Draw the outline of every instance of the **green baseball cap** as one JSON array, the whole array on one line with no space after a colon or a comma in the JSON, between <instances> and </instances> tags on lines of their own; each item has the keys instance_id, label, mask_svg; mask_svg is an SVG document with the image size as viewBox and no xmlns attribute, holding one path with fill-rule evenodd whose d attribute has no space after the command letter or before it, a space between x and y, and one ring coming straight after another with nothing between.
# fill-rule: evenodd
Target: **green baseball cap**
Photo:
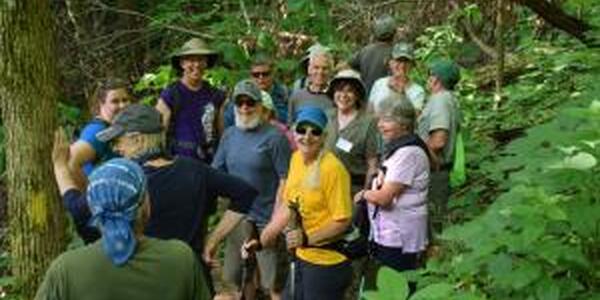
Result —
<instances>
[{"instance_id":1,"label":"green baseball cap","mask_svg":"<svg viewBox=\"0 0 600 300\"><path fill-rule=\"evenodd\" d=\"M413 47L411 44L404 42L398 42L393 47L391 55L392 59L396 59L405 58L409 60L414 60L414 52Z\"/></svg>"},{"instance_id":2,"label":"green baseball cap","mask_svg":"<svg viewBox=\"0 0 600 300\"><path fill-rule=\"evenodd\" d=\"M233 97L234 103L238 97L242 95L245 95L257 102L262 102L262 96L261 91L257 85L251 80L246 79L237 83L234 88Z\"/></svg>"},{"instance_id":3,"label":"green baseball cap","mask_svg":"<svg viewBox=\"0 0 600 300\"><path fill-rule=\"evenodd\" d=\"M396 28L396 22L390 15L384 15L379 17L375 20L374 29L374 34L376 39L385 39L389 38L395 34Z\"/></svg>"},{"instance_id":4,"label":"green baseball cap","mask_svg":"<svg viewBox=\"0 0 600 300\"><path fill-rule=\"evenodd\" d=\"M446 89L453 90L455 86L460 80L460 70L456 63L451 60L440 60L433 62L430 66L430 71L432 75L438 78Z\"/></svg>"}]
</instances>

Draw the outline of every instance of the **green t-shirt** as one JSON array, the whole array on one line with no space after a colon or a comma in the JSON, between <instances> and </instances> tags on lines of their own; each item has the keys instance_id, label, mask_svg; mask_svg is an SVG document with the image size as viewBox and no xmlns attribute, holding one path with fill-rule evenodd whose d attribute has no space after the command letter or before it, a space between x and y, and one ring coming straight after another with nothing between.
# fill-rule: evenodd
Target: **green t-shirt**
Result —
<instances>
[{"instance_id":1,"label":"green t-shirt","mask_svg":"<svg viewBox=\"0 0 600 300\"><path fill-rule=\"evenodd\" d=\"M210 299L210 294L206 280L191 248L181 241L171 240L166 241L150 238L145 238L140 241L133 257L124 265L119 267L115 266L104 253L100 241L93 244L64 253L53 262L47 272L43 282L37 292L36 300L109 300L125 299L129 300L142 299L146 300L159 299L177 299L206 300Z\"/></svg>"},{"instance_id":2,"label":"green t-shirt","mask_svg":"<svg viewBox=\"0 0 600 300\"><path fill-rule=\"evenodd\" d=\"M367 158L372 157L377 155L378 145L378 134L376 123L374 118L368 115L363 111L359 111L358 115L342 130L338 130L337 113L334 111L330 111L328 125L326 147L331 150L342 163L353 177L357 175L362 176L366 175L367 169ZM357 185L354 181L352 185ZM362 186L362 183L358 184Z\"/></svg>"},{"instance_id":3,"label":"green t-shirt","mask_svg":"<svg viewBox=\"0 0 600 300\"><path fill-rule=\"evenodd\" d=\"M448 140L443 150L443 163L448 163L452 162L457 131L459 127L460 119L460 115L458 104L453 94L449 91L444 91L431 95L418 121L418 127L417 131L419 135L423 140L427 141L431 132L438 129L443 129L448 131Z\"/></svg>"}]
</instances>

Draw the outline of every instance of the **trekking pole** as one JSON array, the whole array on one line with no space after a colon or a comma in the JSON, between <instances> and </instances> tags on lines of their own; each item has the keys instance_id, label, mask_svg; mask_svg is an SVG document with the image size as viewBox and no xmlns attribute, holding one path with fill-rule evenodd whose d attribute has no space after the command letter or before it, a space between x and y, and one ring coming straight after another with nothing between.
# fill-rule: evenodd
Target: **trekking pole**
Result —
<instances>
[{"instance_id":1,"label":"trekking pole","mask_svg":"<svg viewBox=\"0 0 600 300\"><path fill-rule=\"evenodd\" d=\"M288 206L290 210L290 219L288 225L288 230L295 230L301 227L300 222L301 221L299 213L299 208L298 201L294 201ZM295 248L290 254L290 285L291 299L296 299L296 281L295 283L296 275L296 261Z\"/></svg>"}]
</instances>

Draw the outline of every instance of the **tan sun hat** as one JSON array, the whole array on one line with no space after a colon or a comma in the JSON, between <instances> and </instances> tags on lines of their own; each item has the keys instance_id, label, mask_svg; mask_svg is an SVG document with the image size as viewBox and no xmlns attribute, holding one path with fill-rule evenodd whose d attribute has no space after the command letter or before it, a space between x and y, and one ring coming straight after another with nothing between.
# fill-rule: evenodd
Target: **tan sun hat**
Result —
<instances>
[{"instance_id":1,"label":"tan sun hat","mask_svg":"<svg viewBox=\"0 0 600 300\"><path fill-rule=\"evenodd\" d=\"M207 67L209 68L213 67L216 63L219 57L218 52L210 48L207 43L203 40L199 38L192 38L184 43L181 48L176 51L171 57L171 62L174 69L180 71L181 69L180 65L180 61L181 57L192 55L201 55L207 57Z\"/></svg>"},{"instance_id":2,"label":"tan sun hat","mask_svg":"<svg viewBox=\"0 0 600 300\"><path fill-rule=\"evenodd\" d=\"M353 83L358 90L359 95L359 100L362 101L366 100L366 88L364 83L361 78L360 73L352 69L346 69L338 72L331 81L328 89L327 93L332 100L333 98L334 91L338 83L345 81Z\"/></svg>"}]
</instances>

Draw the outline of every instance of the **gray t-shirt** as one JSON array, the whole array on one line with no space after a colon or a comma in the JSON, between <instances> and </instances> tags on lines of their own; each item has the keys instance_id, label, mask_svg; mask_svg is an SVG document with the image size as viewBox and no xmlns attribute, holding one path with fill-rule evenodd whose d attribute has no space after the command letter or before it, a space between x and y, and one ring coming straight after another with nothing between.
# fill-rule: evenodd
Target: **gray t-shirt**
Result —
<instances>
[{"instance_id":1,"label":"gray t-shirt","mask_svg":"<svg viewBox=\"0 0 600 300\"><path fill-rule=\"evenodd\" d=\"M361 73L361 77L365 84L367 89L367 93L369 93L375 81L378 79L388 75L388 70L386 62L389 59L392 47L391 43L381 42L376 42L366 46L356 53L350 62L350 66Z\"/></svg>"},{"instance_id":2,"label":"gray t-shirt","mask_svg":"<svg viewBox=\"0 0 600 300\"><path fill-rule=\"evenodd\" d=\"M239 177L243 179L255 188L259 193L248 213L249 218L261 227L267 224L271 216L277 193L277 189L281 180L286 178L288 170L291 152L288 140L277 128L269 124L261 124L256 129L243 130L235 126L228 127L223 135L212 164L215 168Z\"/></svg>"},{"instance_id":3,"label":"gray t-shirt","mask_svg":"<svg viewBox=\"0 0 600 300\"><path fill-rule=\"evenodd\" d=\"M433 131L439 129L443 129L448 131L448 140L443 150L443 163L449 163L453 161L454 148L457 132L460 125L460 113L458 104L454 95L449 91L444 91L431 95L425 106L424 110L419 118L417 131L420 137L425 141L429 138L429 134Z\"/></svg>"},{"instance_id":4,"label":"gray t-shirt","mask_svg":"<svg viewBox=\"0 0 600 300\"><path fill-rule=\"evenodd\" d=\"M412 103L414 108L419 111L423 110L425 99L425 92L422 86L410 81L403 94L400 93L392 89L389 84L390 77L388 76L377 80L374 84L369 95L368 102L377 114L378 109L382 102L387 99L400 99L404 96Z\"/></svg>"},{"instance_id":5,"label":"gray t-shirt","mask_svg":"<svg viewBox=\"0 0 600 300\"><path fill-rule=\"evenodd\" d=\"M333 103L331 99L327 94L323 93L313 93L308 91L306 87L302 89L297 89L293 90L289 100L288 115L288 124L293 124L295 115L301 107L307 105L316 106L320 108L325 112L326 112L333 108Z\"/></svg>"}]
</instances>

